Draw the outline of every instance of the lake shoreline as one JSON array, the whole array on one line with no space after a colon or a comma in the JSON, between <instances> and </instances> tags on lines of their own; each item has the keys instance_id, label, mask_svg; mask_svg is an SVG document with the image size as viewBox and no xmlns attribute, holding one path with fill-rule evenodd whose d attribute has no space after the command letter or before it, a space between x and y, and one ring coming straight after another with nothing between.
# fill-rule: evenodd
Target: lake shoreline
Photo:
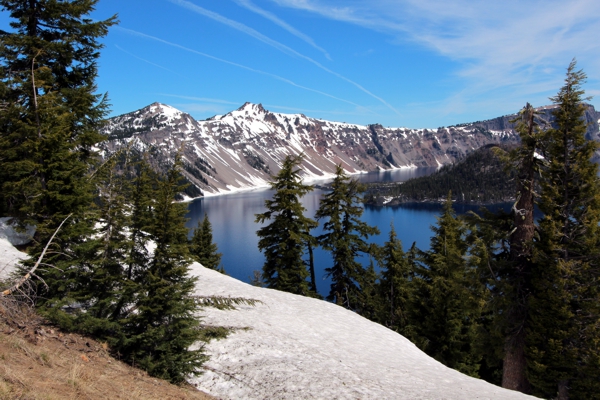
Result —
<instances>
[{"instance_id":1,"label":"lake shoreline","mask_svg":"<svg viewBox=\"0 0 600 400\"><path fill-rule=\"evenodd\" d=\"M410 205L441 205L445 203L446 199L444 198L419 200L413 199L408 199L404 200L395 198L386 202L384 197L364 202L364 204L373 207L378 207L382 208L389 207L400 207ZM515 198L509 198L491 202L464 202L457 200L452 201L454 205L467 206L478 206L482 207L487 206L496 206L506 204L514 203Z\"/></svg>"}]
</instances>

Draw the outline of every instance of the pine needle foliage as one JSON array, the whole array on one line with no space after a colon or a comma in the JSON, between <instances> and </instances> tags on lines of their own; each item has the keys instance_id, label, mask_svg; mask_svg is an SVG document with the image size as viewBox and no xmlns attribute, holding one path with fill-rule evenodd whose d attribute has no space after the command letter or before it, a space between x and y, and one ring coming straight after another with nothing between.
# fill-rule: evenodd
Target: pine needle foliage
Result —
<instances>
[{"instance_id":1,"label":"pine needle foliage","mask_svg":"<svg viewBox=\"0 0 600 400\"><path fill-rule=\"evenodd\" d=\"M307 296L313 296L317 294L309 288L308 278L309 274L303 257L307 249L307 243L311 241L310 230L316 227L317 223L304 215L306 210L300 201L301 197L313 190L312 186L303 184L301 179L299 166L303 156L287 156L283 163L282 167L271 183L271 187L275 192L272 199L264 201L267 211L256 215L256 223L271 222L257 231L259 239L258 248L264 252L265 258L262 275L267 287Z\"/></svg>"},{"instance_id":2,"label":"pine needle foliage","mask_svg":"<svg viewBox=\"0 0 600 400\"><path fill-rule=\"evenodd\" d=\"M87 240L94 231L90 208L94 198L94 188L90 176L96 157L93 146L105 138L98 132L108 111L106 97L96 93L97 60L101 46L100 41L117 18L94 22L86 16L94 10L96 1L2 0L0 5L12 18L10 32L0 32L0 103L4 108L0 115L0 208L5 215L15 217L19 223L35 226L36 230L29 252L34 260L39 256L48 240L68 214L73 214L58 233L39 273L43 283L40 287L41 300L52 304L82 296L82 279L93 279L87 266L83 269L73 268L73 264L85 264L95 245Z\"/></svg>"},{"instance_id":3,"label":"pine needle foliage","mask_svg":"<svg viewBox=\"0 0 600 400\"><path fill-rule=\"evenodd\" d=\"M125 359L146 370L151 374L175 382L181 382L190 374L196 373L205 359L201 349L193 349L189 348L200 338L199 321L195 313L199 310L193 295L196 279L188 276L189 265L191 260L188 250L187 230L185 226L186 204L175 202L176 196L183 190L180 159L178 157L165 176L155 182L155 201L153 205L153 221L150 232L150 239L157 245L146 269L142 270L138 278L139 290L135 305L136 312L129 315L123 325L123 338L119 344L119 351Z\"/></svg>"},{"instance_id":4,"label":"pine needle foliage","mask_svg":"<svg viewBox=\"0 0 600 400\"><path fill-rule=\"evenodd\" d=\"M190 242L190 253L194 259L205 267L225 273L225 271L222 266L220 266L222 254L218 252L218 248L217 244L213 242L212 226L205 212L204 218L198 222L198 226L195 230Z\"/></svg>"},{"instance_id":5,"label":"pine needle foliage","mask_svg":"<svg viewBox=\"0 0 600 400\"><path fill-rule=\"evenodd\" d=\"M0 6L10 14L12 31L0 33L0 102L4 108L0 114L0 199L5 215L16 217L20 223L36 226L35 240L42 246L68 214L73 213L74 217L61 230L57 242L64 249L63 237L75 237L90 232L81 222L93 198L93 190L88 174L95 158L92 146L105 138L98 133L107 112L106 97L96 93L97 61L101 45L100 40L116 21L115 17L95 23L86 16L94 10L97 0L63 1L39 0L1 0Z\"/></svg>"},{"instance_id":6,"label":"pine needle foliage","mask_svg":"<svg viewBox=\"0 0 600 400\"><path fill-rule=\"evenodd\" d=\"M346 308L359 312L366 302L365 293L360 283L367 275L363 267L357 258L360 254L372 254L371 247L366 241L369 236L378 234L379 230L360 220L363 212L362 203L362 194L365 189L359 182L350 178L339 164L336 168L335 177L331 185L332 191L324 195L321 199L319 208L315 214L316 220L324 220L323 227L324 233L317 238L322 248L331 253L333 260L333 265L325 270L332 280L330 291L326 299Z\"/></svg>"},{"instance_id":7,"label":"pine needle foliage","mask_svg":"<svg viewBox=\"0 0 600 400\"><path fill-rule=\"evenodd\" d=\"M396 231L392 223L388 241L385 242L379 253L379 263L381 272L381 276L379 284L379 291L382 301L382 308L380 311L379 319L380 323L397 332L403 334L406 326L408 325L408 312L412 278L414 271L414 264L409 255L405 253L402 247L402 242L398 239Z\"/></svg>"},{"instance_id":8,"label":"pine needle foliage","mask_svg":"<svg viewBox=\"0 0 600 400\"><path fill-rule=\"evenodd\" d=\"M466 231L464 223L457 218L452 207L451 193L449 194L438 222L432 229L434 235L431 239L430 250L420 254L413 281L414 289L411 293L410 337L424 352L449 367L473 376L477 376L481 357L476 350L476 345L482 305L480 301L481 289L475 269L471 267L467 261L467 244L464 237Z\"/></svg>"},{"instance_id":9,"label":"pine needle foliage","mask_svg":"<svg viewBox=\"0 0 600 400\"><path fill-rule=\"evenodd\" d=\"M504 337L502 387L527 393L531 390L526 374L525 342L528 313L527 299L532 290L530 280L532 268L532 249L535 235L534 208L536 201L536 191L539 187L539 175L544 166L544 160L540 159L538 154L542 152L544 132L540 129L547 124L540 119L538 113L528 102L519 113L518 118L510 122L516 123L516 128L521 140L521 146L503 155L499 148L497 153L504 162L507 175L512 172L515 177L515 202L511 211L513 219L509 237L509 252L504 264L498 263L498 275L500 279L493 284L496 291L502 293L503 306L495 316L495 326L500 329ZM495 301L500 297L496 295Z\"/></svg>"},{"instance_id":10,"label":"pine needle foliage","mask_svg":"<svg viewBox=\"0 0 600 400\"><path fill-rule=\"evenodd\" d=\"M528 376L533 388L533 393L544 397L573 398L598 398L600 387L598 379L600 352L600 264L600 184L597 167L590 159L597 148L597 143L585 139L586 127L583 117L585 110L582 85L586 78L584 72L576 70L576 63L574 59L568 67L565 83L556 96L550 99L559 106L554 113L555 125L546 132L544 157L549 162L541 181L541 192L539 207L544 216L539 223L539 239L533 249L532 294L529 299L529 315L526 346L528 365Z\"/></svg>"}]
</instances>

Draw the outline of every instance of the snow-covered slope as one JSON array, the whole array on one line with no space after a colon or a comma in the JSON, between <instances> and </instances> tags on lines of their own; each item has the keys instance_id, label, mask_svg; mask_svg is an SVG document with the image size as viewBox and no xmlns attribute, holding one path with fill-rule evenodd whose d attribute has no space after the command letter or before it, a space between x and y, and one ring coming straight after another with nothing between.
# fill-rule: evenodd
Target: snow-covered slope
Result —
<instances>
[{"instance_id":1,"label":"snow-covered slope","mask_svg":"<svg viewBox=\"0 0 600 400\"><path fill-rule=\"evenodd\" d=\"M205 349L210 358L202 375L191 380L200 389L222 399L506 399L521 399L532 398L467 376L446 367L426 355L404 337L334 304L274 290L254 287L194 263L191 267L191 274L199 277L196 292L200 295L213 295L250 298L261 301L253 306L242 305L233 310L203 309L201 315L204 324L238 328L226 338L208 344ZM6 238L0 238L0 272L10 272L18 260L27 256L14 248Z\"/></svg>"},{"instance_id":2,"label":"snow-covered slope","mask_svg":"<svg viewBox=\"0 0 600 400\"><path fill-rule=\"evenodd\" d=\"M33 230L31 229L24 233L18 233L10 223L10 218L2 217L4 218L0 218L0 280L7 279L12 271L14 270L18 261L28 256L24 253L19 251L12 245L20 245L28 242L28 235L33 235Z\"/></svg>"},{"instance_id":3,"label":"snow-covered slope","mask_svg":"<svg viewBox=\"0 0 600 400\"><path fill-rule=\"evenodd\" d=\"M382 326L369 321L343 308L327 302L269 289L254 287L194 263L191 274L199 276L197 294L253 298L262 302L254 306L239 306L235 311L203 310L203 323L241 328L225 339L208 343L206 350L210 357L203 375L192 381L205 391L222 399L521 399L532 398L467 376L446 367L426 355L404 337Z\"/></svg>"}]
</instances>

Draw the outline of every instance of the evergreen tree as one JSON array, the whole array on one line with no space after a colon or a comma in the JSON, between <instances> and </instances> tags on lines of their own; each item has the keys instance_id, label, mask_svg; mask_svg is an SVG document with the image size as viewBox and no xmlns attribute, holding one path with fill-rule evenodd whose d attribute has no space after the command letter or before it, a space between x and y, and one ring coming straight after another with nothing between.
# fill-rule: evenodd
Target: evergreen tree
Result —
<instances>
[{"instance_id":1,"label":"evergreen tree","mask_svg":"<svg viewBox=\"0 0 600 400\"><path fill-rule=\"evenodd\" d=\"M213 243L212 228L211 224L206 213L205 214L203 220L198 222L198 224L190 243L190 252L193 258L205 267L219 271L223 273L225 272L223 268L220 265L222 254L218 252L217 244Z\"/></svg>"},{"instance_id":2,"label":"evergreen tree","mask_svg":"<svg viewBox=\"0 0 600 400\"><path fill-rule=\"evenodd\" d=\"M541 181L541 193L539 207L544 215L539 224L539 241L535 243L533 256L534 264L531 278L532 294L529 298L529 315L526 340L526 352L529 378L534 390L534 394L562 399L575 398L598 398L600 387L598 376L600 369L600 284L599 280L600 230L600 187L597 166L590 160L598 145L593 141L585 139L586 125L583 118L585 110L581 85L586 79L585 73L576 70L576 64L574 60L568 67L565 83L556 96L550 99L559 107L554 111L555 125L547 133L545 140L545 158L548 164Z\"/></svg>"},{"instance_id":3,"label":"evergreen tree","mask_svg":"<svg viewBox=\"0 0 600 400\"><path fill-rule=\"evenodd\" d=\"M333 266L325 269L332 280L330 292L327 299L341 306L360 312L361 308L365 301L360 282L365 275L365 270L357 259L360 253L370 254L370 247L365 241L368 237L380 233L376 227L372 227L360 220L363 210L361 203L364 186L349 178L339 164L336 169L336 175L331 185L332 191L324 195L321 199L319 208L315 215L318 220L326 219L323 226L324 234L319 236L318 240L321 246L332 254L333 260Z\"/></svg>"},{"instance_id":4,"label":"evergreen tree","mask_svg":"<svg viewBox=\"0 0 600 400\"><path fill-rule=\"evenodd\" d=\"M408 256L403 250L401 241L398 238L394 227L392 223L388 241L384 243L380 253L380 261L381 277L379 287L380 294L382 301L382 308L379 320L380 323L399 333L404 334L404 329L408 323L408 311L410 295L412 273L414 272L414 268Z\"/></svg>"},{"instance_id":5,"label":"evergreen tree","mask_svg":"<svg viewBox=\"0 0 600 400\"><path fill-rule=\"evenodd\" d=\"M410 337L427 354L449 367L473 376L477 376L481 356L475 351L478 331L478 323L482 305L479 299L481 295L476 272L467 262L467 245L464 239L465 229L464 223L457 218L452 207L451 195L449 194L437 226L431 228L435 235L431 239L430 251L422 252L416 271L410 309Z\"/></svg>"},{"instance_id":6,"label":"evergreen tree","mask_svg":"<svg viewBox=\"0 0 600 400\"><path fill-rule=\"evenodd\" d=\"M113 319L119 320L127 317L130 309L135 307L134 303L138 297L138 293L143 292L144 274L152 259L149 250L154 222L156 184L158 177L144 157L132 159L129 167L124 172L130 179L130 185L129 192L131 197L128 202L130 211L128 244L125 246L128 252L124 262L124 284L122 296L115 308Z\"/></svg>"},{"instance_id":7,"label":"evergreen tree","mask_svg":"<svg viewBox=\"0 0 600 400\"><path fill-rule=\"evenodd\" d=\"M81 304L85 312L76 314L74 322L76 330L86 332L105 339L120 329L116 323L117 308L121 304L127 284L127 276L124 269L132 244L127 231L131 224L131 214L129 177L123 169L128 167L128 151L118 153L105 162L95 174L95 181L97 189L95 235L79 248L88 248L80 258L79 277L81 291L72 299Z\"/></svg>"},{"instance_id":8,"label":"evergreen tree","mask_svg":"<svg viewBox=\"0 0 600 400\"><path fill-rule=\"evenodd\" d=\"M149 237L156 245L151 261L144 270L139 271L138 281L140 290L135 299L135 313L131 312L123 322L123 336L117 346L119 351L126 360L146 370L152 375L176 382L181 382L190 374L196 373L205 358L201 350L191 350L190 346L200 339L199 321L195 313L199 310L193 295L196 279L188 276L190 257L188 250L187 230L185 226L186 204L175 202L176 197L184 188L179 170L182 163L178 158L165 177L155 182L155 201L153 205L153 218Z\"/></svg>"},{"instance_id":9,"label":"evergreen tree","mask_svg":"<svg viewBox=\"0 0 600 400\"><path fill-rule=\"evenodd\" d=\"M263 278L268 287L302 295L314 295L309 286L307 279L309 274L303 258L307 245L311 239L309 233L311 229L317 226L316 221L304 216L305 208L299 199L314 188L312 186L304 185L300 176L300 170L296 168L301 164L302 156L287 156L283 163L282 168L271 183L271 187L275 192L272 200L266 200L265 204L267 211L256 215L256 223L272 222L256 231L260 239L258 245L260 250L264 252L266 261L263 266Z\"/></svg>"},{"instance_id":10,"label":"evergreen tree","mask_svg":"<svg viewBox=\"0 0 600 400\"><path fill-rule=\"evenodd\" d=\"M362 316L372 321L377 322L379 317L382 313L382 308L384 305L379 290L379 281L380 277L378 273L375 269L375 261L374 259L379 250L376 244L371 244L371 247L369 251L370 260L368 268L364 268L364 273L357 278L357 283L360 288L360 295L357 299L355 311Z\"/></svg>"},{"instance_id":11,"label":"evergreen tree","mask_svg":"<svg viewBox=\"0 0 600 400\"><path fill-rule=\"evenodd\" d=\"M115 23L115 17L104 21L93 22L86 16L94 10L95 0L67 1L41 0L0 0L0 6L12 17L11 32L0 32L0 103L5 108L0 114L0 192L1 209L9 216L16 217L20 223L35 225L34 246L29 250L34 260L48 239L67 215L74 214L59 232L53 244L61 251L50 252L44 261L55 267L39 271L50 291L41 299L50 303L71 297L72 293L80 291L80 271L71 266L89 250L87 245L77 248L92 232L93 218L89 218L88 212L94 196L92 184L88 174L95 159L93 146L104 138L98 131L107 112L106 97L96 94L97 60L101 46L99 39L106 35L109 27Z\"/></svg>"},{"instance_id":12,"label":"evergreen tree","mask_svg":"<svg viewBox=\"0 0 600 400\"><path fill-rule=\"evenodd\" d=\"M506 317L507 311L515 306L513 302L516 296L512 292L515 286L508 284L515 273L513 264L510 260L510 238L508 233L513 230L514 215L507 213L501 210L494 214L483 207L479 213L468 213L465 217L469 230L466 240L469 247L468 264L478 278L481 290L480 300L483 305L481 318L479 319L480 327L480 335L473 349L482 355L481 365L478 374L483 379L498 386L502 384L507 332L509 332L508 324L511 319Z\"/></svg>"},{"instance_id":13,"label":"evergreen tree","mask_svg":"<svg viewBox=\"0 0 600 400\"><path fill-rule=\"evenodd\" d=\"M95 171L94 178L98 190L95 207L88 211L86 218L96 224L94 235L83 239L76 245L67 250L71 256L69 260L69 267L61 277L69 276L68 289L62 298L55 298L41 307L41 312L67 329L83 332L104 338L109 332L118 329L110 318L119 302L124 282L123 266L128 254L129 242L126 230L129 225L128 182L119 169L117 155L106 161L99 170ZM74 304L78 305L76 310L71 309Z\"/></svg>"},{"instance_id":14,"label":"evergreen tree","mask_svg":"<svg viewBox=\"0 0 600 400\"><path fill-rule=\"evenodd\" d=\"M528 310L527 299L531 291L530 279L532 266L532 249L535 231L534 214L536 175L542 166L542 161L536 157L536 153L541 151L541 136L534 108L529 103L520 111L516 124L516 129L520 136L521 144L518 148L510 152L507 157L503 157L509 171L517 171L515 196L516 201L512 209L513 219L513 226L510 232L510 248L508 260L504 269L499 270L500 281L495 283L504 295L502 313L495 315L505 336L503 364L502 387L523 392L529 393L530 387L526 374L525 341Z\"/></svg>"}]
</instances>

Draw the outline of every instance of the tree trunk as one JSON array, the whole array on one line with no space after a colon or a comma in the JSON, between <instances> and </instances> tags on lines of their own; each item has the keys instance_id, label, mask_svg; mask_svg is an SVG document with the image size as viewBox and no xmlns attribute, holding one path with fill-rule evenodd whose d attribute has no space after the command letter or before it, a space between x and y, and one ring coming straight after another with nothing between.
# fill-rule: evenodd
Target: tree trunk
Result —
<instances>
[{"instance_id":1,"label":"tree trunk","mask_svg":"<svg viewBox=\"0 0 600 400\"><path fill-rule=\"evenodd\" d=\"M566 380L560 380L558 384L558 395L557 400L568 400L569 398L569 394L568 381Z\"/></svg>"},{"instance_id":2,"label":"tree trunk","mask_svg":"<svg viewBox=\"0 0 600 400\"><path fill-rule=\"evenodd\" d=\"M511 307L508 311L507 321L509 325L504 351L502 387L528 393L530 386L526 376L525 337L525 326L528 314L527 303L527 298L530 292L531 259L532 251L531 247L535 232L534 217L535 152L537 145L534 135L534 110L528 103L523 111L524 122L527 128L527 136L521 138L524 152L520 164L520 170L516 184L517 200L513 207L514 219L514 231L510 238L510 259L514 267L514 296Z\"/></svg>"},{"instance_id":3,"label":"tree trunk","mask_svg":"<svg viewBox=\"0 0 600 400\"><path fill-rule=\"evenodd\" d=\"M309 240L307 244L309 255L309 266L311 282L311 290L317 293L316 278L315 273L314 262L314 258L312 245Z\"/></svg>"},{"instance_id":4,"label":"tree trunk","mask_svg":"<svg viewBox=\"0 0 600 400\"><path fill-rule=\"evenodd\" d=\"M505 355L503 365L502 387L524 393L530 393L530 385L526 377L526 361L524 349L525 345L524 340L525 337L524 330L521 330L517 336L507 340L505 346Z\"/></svg>"}]
</instances>

